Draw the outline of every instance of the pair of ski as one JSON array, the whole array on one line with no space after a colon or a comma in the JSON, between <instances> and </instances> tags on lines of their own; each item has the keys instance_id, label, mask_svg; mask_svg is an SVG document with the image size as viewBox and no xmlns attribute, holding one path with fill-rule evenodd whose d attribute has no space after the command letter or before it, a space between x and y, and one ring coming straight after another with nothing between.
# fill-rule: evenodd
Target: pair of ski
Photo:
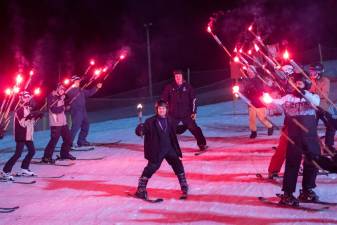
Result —
<instances>
[{"instance_id":1,"label":"pair of ski","mask_svg":"<svg viewBox=\"0 0 337 225\"><path fill-rule=\"evenodd\" d=\"M72 150L75 151L90 151L95 149L95 147L106 147L113 146L118 144L123 140L116 140L118 141L109 142L105 142L91 143L91 145L89 146L73 147Z\"/></svg>"},{"instance_id":2,"label":"pair of ski","mask_svg":"<svg viewBox=\"0 0 337 225\"><path fill-rule=\"evenodd\" d=\"M264 203L270 205L281 208L289 208L298 210L302 210L310 212L318 212L322 211L327 210L331 207L329 206L337 206L337 202L327 202L323 201L307 202L300 202L303 203L307 203L323 205L323 206L316 208L309 207L301 205L298 206L294 205L289 205L281 204L281 203L270 200L264 197L258 197L259 200ZM277 197L281 198L282 194L276 194Z\"/></svg>"},{"instance_id":3,"label":"pair of ski","mask_svg":"<svg viewBox=\"0 0 337 225\"><path fill-rule=\"evenodd\" d=\"M150 203L159 203L164 201L165 200L161 198L151 199L147 198L147 199L140 198L135 195L135 194L128 191L124 193L128 194L127 195L127 196L142 200ZM179 199L182 200L186 200L188 196L187 194L182 194Z\"/></svg>"},{"instance_id":4,"label":"pair of ski","mask_svg":"<svg viewBox=\"0 0 337 225\"><path fill-rule=\"evenodd\" d=\"M18 209L19 209L19 206L15 206L17 207L0 207L0 213L9 213L13 212Z\"/></svg>"},{"instance_id":5,"label":"pair of ski","mask_svg":"<svg viewBox=\"0 0 337 225\"><path fill-rule=\"evenodd\" d=\"M10 182L16 184L35 184L36 182L35 180L26 182L27 181L20 181L12 180L4 179L0 179L0 182L4 183L8 183Z\"/></svg>"}]
</instances>

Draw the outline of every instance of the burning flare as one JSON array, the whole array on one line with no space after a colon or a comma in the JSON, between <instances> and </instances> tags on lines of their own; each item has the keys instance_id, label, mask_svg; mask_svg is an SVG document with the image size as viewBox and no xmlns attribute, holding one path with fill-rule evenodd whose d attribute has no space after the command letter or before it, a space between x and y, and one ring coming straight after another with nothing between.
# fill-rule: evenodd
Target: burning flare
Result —
<instances>
[{"instance_id":1,"label":"burning flare","mask_svg":"<svg viewBox=\"0 0 337 225\"><path fill-rule=\"evenodd\" d=\"M262 98L264 103L268 104L272 103L273 99L272 98L269 94L270 93L263 93L263 94Z\"/></svg>"},{"instance_id":2,"label":"burning flare","mask_svg":"<svg viewBox=\"0 0 337 225\"><path fill-rule=\"evenodd\" d=\"M34 95L38 96L39 95L41 94L41 89L40 88L36 88L34 91Z\"/></svg>"},{"instance_id":3,"label":"burning flare","mask_svg":"<svg viewBox=\"0 0 337 225\"><path fill-rule=\"evenodd\" d=\"M286 49L283 55L283 58L286 60L288 60L290 57L289 53Z\"/></svg>"},{"instance_id":4,"label":"burning flare","mask_svg":"<svg viewBox=\"0 0 337 225\"><path fill-rule=\"evenodd\" d=\"M142 104L138 104L137 107L138 110L142 110L143 107Z\"/></svg>"}]
</instances>

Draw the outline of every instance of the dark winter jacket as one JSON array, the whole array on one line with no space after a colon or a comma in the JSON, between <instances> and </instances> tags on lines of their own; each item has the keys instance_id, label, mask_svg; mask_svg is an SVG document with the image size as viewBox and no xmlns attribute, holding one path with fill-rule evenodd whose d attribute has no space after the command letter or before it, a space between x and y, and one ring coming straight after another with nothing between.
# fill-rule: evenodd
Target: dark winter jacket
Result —
<instances>
[{"instance_id":1,"label":"dark winter jacket","mask_svg":"<svg viewBox=\"0 0 337 225\"><path fill-rule=\"evenodd\" d=\"M27 119L28 115L30 115L31 111L29 106L21 106L15 111L14 120L14 133L15 141L31 141L33 140L34 126L35 120L33 119Z\"/></svg>"},{"instance_id":2,"label":"dark winter jacket","mask_svg":"<svg viewBox=\"0 0 337 225\"><path fill-rule=\"evenodd\" d=\"M65 113L64 96L59 96L52 93L47 97L47 103L49 111L49 125L52 126L63 126L67 124Z\"/></svg>"},{"instance_id":3,"label":"dark winter jacket","mask_svg":"<svg viewBox=\"0 0 337 225\"><path fill-rule=\"evenodd\" d=\"M263 83L259 78L255 77L255 78L246 79L243 84L244 88L243 94L251 103L254 107L259 108L264 108L265 106L263 102L262 103L260 99L263 95L264 87Z\"/></svg>"},{"instance_id":4,"label":"dark winter jacket","mask_svg":"<svg viewBox=\"0 0 337 225\"><path fill-rule=\"evenodd\" d=\"M140 136L144 135L144 157L151 162L158 162L160 158L161 149L160 136L161 128L157 119L157 116L152 116L146 120L144 124L139 124L135 130L136 134L136 135ZM170 137L172 146L175 151L179 157L182 157L182 154L177 138L174 124L171 118L168 118L168 128L167 132L168 132Z\"/></svg>"},{"instance_id":5,"label":"dark winter jacket","mask_svg":"<svg viewBox=\"0 0 337 225\"><path fill-rule=\"evenodd\" d=\"M196 99L196 97L193 88L189 84L185 82L182 85L178 86L175 81L173 83L166 85L162 93L161 97L164 101L168 102L169 108L169 115L175 118L175 119L180 118L188 117L192 114L197 112Z\"/></svg>"},{"instance_id":6,"label":"dark winter jacket","mask_svg":"<svg viewBox=\"0 0 337 225\"><path fill-rule=\"evenodd\" d=\"M71 110L72 111L86 111L86 98L87 98L93 95L97 92L98 89L95 86L94 88L87 90L88 89L74 88L70 89L67 93L67 96L70 104Z\"/></svg>"}]
</instances>

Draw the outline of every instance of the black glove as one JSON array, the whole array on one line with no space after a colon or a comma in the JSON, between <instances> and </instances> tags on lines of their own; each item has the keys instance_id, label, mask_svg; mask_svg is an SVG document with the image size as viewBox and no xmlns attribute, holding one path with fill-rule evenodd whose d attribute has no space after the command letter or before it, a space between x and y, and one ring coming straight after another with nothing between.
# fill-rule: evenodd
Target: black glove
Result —
<instances>
[{"instance_id":1,"label":"black glove","mask_svg":"<svg viewBox=\"0 0 337 225\"><path fill-rule=\"evenodd\" d=\"M143 136L144 135L143 131L144 127L144 123L140 123L136 128L135 132L137 136Z\"/></svg>"}]
</instances>

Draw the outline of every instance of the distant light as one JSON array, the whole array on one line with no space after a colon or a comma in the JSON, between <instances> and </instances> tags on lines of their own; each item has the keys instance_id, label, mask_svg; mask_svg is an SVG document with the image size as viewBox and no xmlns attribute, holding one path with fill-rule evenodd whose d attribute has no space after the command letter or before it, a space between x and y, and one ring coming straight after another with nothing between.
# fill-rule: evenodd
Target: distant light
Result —
<instances>
[{"instance_id":1,"label":"distant light","mask_svg":"<svg viewBox=\"0 0 337 225\"><path fill-rule=\"evenodd\" d=\"M32 70L30 70L29 75L32 76L34 75L34 71Z\"/></svg>"},{"instance_id":2,"label":"distant light","mask_svg":"<svg viewBox=\"0 0 337 225\"><path fill-rule=\"evenodd\" d=\"M96 69L94 72L95 75L98 76L101 74L102 70L103 69Z\"/></svg>"},{"instance_id":3,"label":"distant light","mask_svg":"<svg viewBox=\"0 0 337 225\"><path fill-rule=\"evenodd\" d=\"M240 61L238 56L235 56L233 60L234 60L234 62L238 63Z\"/></svg>"},{"instance_id":4,"label":"distant light","mask_svg":"<svg viewBox=\"0 0 337 225\"><path fill-rule=\"evenodd\" d=\"M121 54L119 58L122 60L127 56L125 54Z\"/></svg>"},{"instance_id":5,"label":"distant light","mask_svg":"<svg viewBox=\"0 0 337 225\"><path fill-rule=\"evenodd\" d=\"M93 59L91 60L90 61L90 65L93 65L91 66L95 65L95 61Z\"/></svg>"}]
</instances>

